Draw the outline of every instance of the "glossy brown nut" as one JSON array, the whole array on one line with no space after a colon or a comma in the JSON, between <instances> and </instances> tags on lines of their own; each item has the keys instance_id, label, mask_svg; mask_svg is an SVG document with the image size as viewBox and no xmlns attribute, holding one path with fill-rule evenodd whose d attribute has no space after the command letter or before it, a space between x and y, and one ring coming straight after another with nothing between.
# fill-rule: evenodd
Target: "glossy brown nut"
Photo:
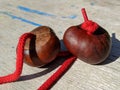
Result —
<instances>
[{"instance_id":1,"label":"glossy brown nut","mask_svg":"<svg viewBox=\"0 0 120 90\"><path fill-rule=\"evenodd\" d=\"M99 27L92 35L86 34L88 33L84 30L80 28L82 27L79 25L77 26L73 26L67 29L64 35L63 40L68 50L74 55L83 61L90 64L96 64L100 63L105 60L108 56L111 48L111 40L109 35L107 31L106 31L101 27Z\"/></svg>"},{"instance_id":2,"label":"glossy brown nut","mask_svg":"<svg viewBox=\"0 0 120 90\"><path fill-rule=\"evenodd\" d=\"M36 67L42 66L46 64L47 64L55 59L58 54L58 53L60 50L60 44L59 40L51 28L46 26L41 26L37 28L30 32L36 36L31 39L27 39L24 50L24 62L31 66L38 66Z\"/></svg>"}]
</instances>

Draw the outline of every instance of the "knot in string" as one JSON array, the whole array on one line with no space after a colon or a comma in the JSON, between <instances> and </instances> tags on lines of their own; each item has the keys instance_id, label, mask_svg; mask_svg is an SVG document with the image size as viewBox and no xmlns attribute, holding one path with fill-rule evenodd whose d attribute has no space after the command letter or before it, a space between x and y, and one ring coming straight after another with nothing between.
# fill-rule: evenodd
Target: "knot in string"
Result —
<instances>
[{"instance_id":1,"label":"knot in string","mask_svg":"<svg viewBox=\"0 0 120 90\"><path fill-rule=\"evenodd\" d=\"M97 30L98 26L98 24L90 20L87 20L89 21L84 21L86 22L82 23L81 27L82 29L87 31L88 34L92 34Z\"/></svg>"},{"instance_id":2,"label":"knot in string","mask_svg":"<svg viewBox=\"0 0 120 90\"><path fill-rule=\"evenodd\" d=\"M87 31L88 34L92 34L96 31L99 26L99 25L91 20L89 20L85 9L84 7L81 11L82 11L82 16L83 14L84 21L81 26L82 29Z\"/></svg>"}]
</instances>

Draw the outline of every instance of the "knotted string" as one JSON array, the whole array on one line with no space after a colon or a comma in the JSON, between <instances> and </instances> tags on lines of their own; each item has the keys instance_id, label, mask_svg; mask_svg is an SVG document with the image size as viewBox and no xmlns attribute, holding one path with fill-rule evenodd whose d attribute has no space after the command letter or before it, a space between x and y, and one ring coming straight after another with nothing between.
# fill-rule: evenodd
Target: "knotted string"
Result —
<instances>
[{"instance_id":1,"label":"knotted string","mask_svg":"<svg viewBox=\"0 0 120 90\"><path fill-rule=\"evenodd\" d=\"M84 31L85 29L89 35L93 34L97 29L99 26L96 22L94 22L91 20L89 20L87 15L86 12L85 8L81 8L83 9L81 10L82 12L82 16L83 14L84 21L81 25L81 27Z\"/></svg>"},{"instance_id":2,"label":"knotted string","mask_svg":"<svg viewBox=\"0 0 120 90\"><path fill-rule=\"evenodd\" d=\"M18 79L20 76L22 72L23 64L24 52L24 48L25 42L27 38L30 38L34 35L30 33L26 33L22 35L19 40L17 48L17 52L16 55L17 53L16 58L16 70L14 71L15 72L6 76L0 77L0 84L11 82L18 80Z\"/></svg>"},{"instance_id":3,"label":"knotted string","mask_svg":"<svg viewBox=\"0 0 120 90\"><path fill-rule=\"evenodd\" d=\"M22 35L19 40L17 47L17 51L16 64L16 69L13 73L6 76L0 77L0 84L6 83L13 82L18 80L22 72L23 66L24 50L25 43L28 38L32 38L34 35L30 33L26 33ZM72 56L63 62L63 63L57 71L50 77L37 89L39 90L49 90L57 81L68 69L77 58L78 57L76 57L72 55ZM95 24L97 23L90 21L92 20L88 20L88 18L84 8L83 7L82 12L85 22L83 23L82 23L81 27L82 29L87 31L88 33L89 34L95 33L93 32L98 28L98 24ZM68 56L70 53L67 51L63 52L61 52L57 55L60 56Z\"/></svg>"}]
</instances>

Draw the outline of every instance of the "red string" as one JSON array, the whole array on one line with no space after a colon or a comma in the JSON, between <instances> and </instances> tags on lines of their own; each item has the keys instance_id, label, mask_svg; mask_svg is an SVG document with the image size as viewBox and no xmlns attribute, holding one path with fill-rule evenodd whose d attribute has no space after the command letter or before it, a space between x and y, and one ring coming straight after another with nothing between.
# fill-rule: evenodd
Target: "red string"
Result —
<instances>
[{"instance_id":1,"label":"red string","mask_svg":"<svg viewBox=\"0 0 120 90\"><path fill-rule=\"evenodd\" d=\"M20 77L22 70L23 66L23 62L24 54L23 56L24 52L24 47L26 39L32 37L33 35L34 34L26 33L22 35L19 40L17 48L17 52L16 65L16 71L15 69L14 73L1 77L0 78L0 84L11 82L15 81Z\"/></svg>"},{"instance_id":2,"label":"red string","mask_svg":"<svg viewBox=\"0 0 120 90\"><path fill-rule=\"evenodd\" d=\"M59 52L57 56L61 57L62 56L66 56L71 55L71 53L67 51L62 51L60 52Z\"/></svg>"},{"instance_id":3,"label":"red string","mask_svg":"<svg viewBox=\"0 0 120 90\"><path fill-rule=\"evenodd\" d=\"M52 76L47 79L49 80L45 80L47 81L43 83L38 89L39 90L49 90L60 77L68 70L71 65L76 59L76 58L77 57L73 56L71 57L65 61L62 65Z\"/></svg>"},{"instance_id":4,"label":"red string","mask_svg":"<svg viewBox=\"0 0 120 90\"><path fill-rule=\"evenodd\" d=\"M22 35L19 40L17 47L17 51L16 64L16 70L14 71L15 72L6 76L0 77L0 84L12 82L18 80L22 72L23 64L24 52L24 48L26 40L26 39L31 38L35 35L32 34L30 33L26 33ZM57 71L43 84L38 90L46 90L50 89L55 82L66 72L64 71L68 71L67 70L76 59L77 58L73 56L71 57L65 61ZM71 54L67 51L63 52L61 52L57 55L60 56L66 56Z\"/></svg>"},{"instance_id":5,"label":"red string","mask_svg":"<svg viewBox=\"0 0 120 90\"><path fill-rule=\"evenodd\" d=\"M99 27L97 23L96 23L91 20L89 20L86 12L85 8L82 8L82 11L81 9L83 17L85 22L82 23L81 26L82 29L87 31L88 34L93 34L97 29Z\"/></svg>"},{"instance_id":6,"label":"red string","mask_svg":"<svg viewBox=\"0 0 120 90\"><path fill-rule=\"evenodd\" d=\"M88 21L88 18L85 8L83 8L81 9L83 17L85 22Z\"/></svg>"}]
</instances>

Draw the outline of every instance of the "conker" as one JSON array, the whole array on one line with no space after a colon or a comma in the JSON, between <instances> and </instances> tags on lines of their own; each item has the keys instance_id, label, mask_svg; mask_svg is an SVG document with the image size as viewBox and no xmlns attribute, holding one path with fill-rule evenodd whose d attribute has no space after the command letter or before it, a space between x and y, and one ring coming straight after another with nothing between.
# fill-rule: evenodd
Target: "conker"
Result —
<instances>
[{"instance_id":1,"label":"conker","mask_svg":"<svg viewBox=\"0 0 120 90\"><path fill-rule=\"evenodd\" d=\"M102 62L108 57L111 47L111 40L110 36L107 31L100 26L96 23L90 20L88 20L88 18L84 8L83 7L82 12L85 22L79 25L69 27L65 32L63 39L64 43L66 46L66 47L70 52L81 60L87 63L92 64L98 64Z\"/></svg>"},{"instance_id":2,"label":"conker","mask_svg":"<svg viewBox=\"0 0 120 90\"><path fill-rule=\"evenodd\" d=\"M58 53L60 50L60 43L58 38L51 28L47 26L41 26L37 28L30 32L30 33L34 34L34 37L30 38L32 39L27 39L25 44L24 53L24 62L31 66L35 66L37 67L42 66L46 64L47 64L55 59L58 54Z\"/></svg>"}]
</instances>

